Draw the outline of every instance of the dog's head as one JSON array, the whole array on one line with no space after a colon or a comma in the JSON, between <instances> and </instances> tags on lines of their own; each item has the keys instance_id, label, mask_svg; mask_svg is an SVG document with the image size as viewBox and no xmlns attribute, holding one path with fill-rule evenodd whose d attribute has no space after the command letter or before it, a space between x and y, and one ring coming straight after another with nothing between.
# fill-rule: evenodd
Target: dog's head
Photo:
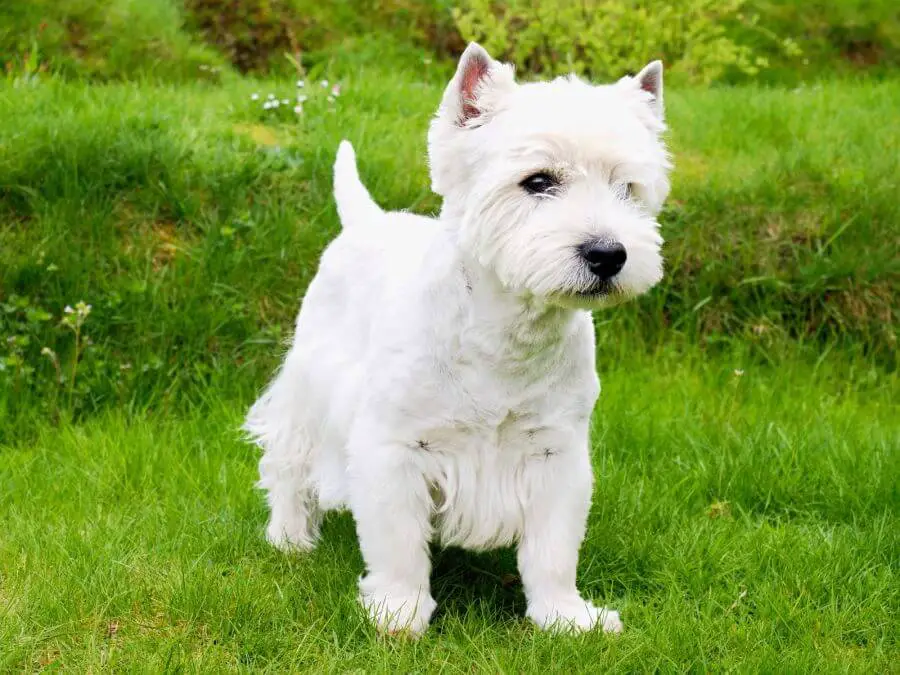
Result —
<instances>
[{"instance_id":1,"label":"dog's head","mask_svg":"<svg viewBox=\"0 0 900 675\"><path fill-rule=\"evenodd\" d=\"M473 258L496 273L502 284L514 290L528 292L566 306L597 308L647 291L662 278L661 238L655 218L669 190L667 174L670 166L661 135L664 129L661 62L652 62L635 77L626 77L613 84L595 87L573 76L547 82L516 84L511 66L494 61L483 48L473 43L466 49L431 126L428 139L433 190L445 198L444 210L459 224L459 245Z\"/></svg>"}]
</instances>

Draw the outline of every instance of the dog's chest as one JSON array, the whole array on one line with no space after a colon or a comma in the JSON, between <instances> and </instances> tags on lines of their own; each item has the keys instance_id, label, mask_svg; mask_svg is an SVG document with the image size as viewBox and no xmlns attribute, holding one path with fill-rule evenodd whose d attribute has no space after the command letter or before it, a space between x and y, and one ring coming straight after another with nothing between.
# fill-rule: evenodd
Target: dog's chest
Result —
<instances>
[{"instance_id":1,"label":"dog's chest","mask_svg":"<svg viewBox=\"0 0 900 675\"><path fill-rule=\"evenodd\" d=\"M438 346L428 349L407 349L400 354L419 353L414 366L403 370L416 375L399 386L382 388L383 398L398 415L394 419L430 487L435 510L435 533L441 542L478 550L513 543L521 534L533 486L543 483L544 474L586 451L588 420L599 389L593 363L592 326L588 317L571 328L568 339L518 339L515 329L493 330L484 327L456 332L451 325L440 326Z\"/></svg>"},{"instance_id":2,"label":"dog's chest","mask_svg":"<svg viewBox=\"0 0 900 675\"><path fill-rule=\"evenodd\" d=\"M432 428L422 435L414 448L422 463L435 508L434 524L439 540L445 545L457 545L477 550L510 544L521 535L531 486L543 472L554 469L554 463L569 461L572 454L579 451L578 424L567 427L559 426L540 412L509 408L473 418L455 420L454 424Z\"/></svg>"}]
</instances>

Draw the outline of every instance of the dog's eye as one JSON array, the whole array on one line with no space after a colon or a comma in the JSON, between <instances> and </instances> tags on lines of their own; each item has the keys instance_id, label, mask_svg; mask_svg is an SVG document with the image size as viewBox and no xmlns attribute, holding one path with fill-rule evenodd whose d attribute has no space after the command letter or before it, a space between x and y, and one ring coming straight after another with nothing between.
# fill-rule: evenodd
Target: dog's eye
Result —
<instances>
[{"instance_id":1,"label":"dog's eye","mask_svg":"<svg viewBox=\"0 0 900 675\"><path fill-rule=\"evenodd\" d=\"M634 189L635 187L634 183L628 183L625 184L622 190L623 200L631 200L635 195Z\"/></svg>"},{"instance_id":2,"label":"dog's eye","mask_svg":"<svg viewBox=\"0 0 900 675\"><path fill-rule=\"evenodd\" d=\"M556 178L546 173L541 172L530 176L523 180L520 185L524 190L530 194L546 194L559 185Z\"/></svg>"}]
</instances>

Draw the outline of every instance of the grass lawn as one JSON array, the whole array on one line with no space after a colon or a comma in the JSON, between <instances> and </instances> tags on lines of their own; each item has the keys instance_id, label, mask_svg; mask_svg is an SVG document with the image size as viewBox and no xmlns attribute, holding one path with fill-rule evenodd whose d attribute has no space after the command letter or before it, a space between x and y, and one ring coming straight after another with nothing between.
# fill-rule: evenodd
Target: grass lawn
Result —
<instances>
[{"instance_id":1,"label":"grass lawn","mask_svg":"<svg viewBox=\"0 0 900 675\"><path fill-rule=\"evenodd\" d=\"M596 492L579 572L585 595L623 611L624 635L549 636L527 624L512 553L436 552L433 580L440 611L425 638L413 643L380 638L363 619L354 598L362 563L349 515L330 517L320 547L309 556L285 556L264 544L264 502L254 489L257 455L236 433L243 413L276 364L300 296L337 224L330 196L330 165L340 137L355 141L366 183L385 206L435 210L423 158L425 125L440 95L442 73L364 70L346 65L309 76L310 98L300 119L288 105L267 112L250 95L295 97L296 83L229 78L222 84L86 84L12 79L0 86L0 377L0 670L125 670L499 671L698 670L888 672L897 669L900 604L900 431L896 296L900 287L900 206L895 195L900 168L899 83L831 83L794 90L751 88L666 92L677 170L671 203L663 215L668 264L666 281L641 301L597 316L603 392L594 421ZM83 299L94 306L77 338L61 321L63 307ZM326 98L336 78L344 85L336 102Z\"/></svg>"},{"instance_id":2,"label":"grass lawn","mask_svg":"<svg viewBox=\"0 0 900 675\"><path fill-rule=\"evenodd\" d=\"M5 670L54 664L68 670L215 670L227 668L406 671L522 671L634 669L887 672L897 665L896 622L900 602L897 495L900 424L895 411L898 381L856 362L747 368L739 355L709 361L698 351L665 351L603 366L604 390L595 420L596 494L580 568L580 585L587 595L622 610L627 632L620 636L553 637L539 632L523 618L524 602L511 551L477 555L451 550L437 553L433 579L440 610L427 636L415 644L379 638L355 604L355 581L363 568L350 516L330 517L320 546L312 555L288 557L267 546L261 537L266 513L254 489L256 454L236 437L243 406L236 401L212 400L202 414L107 412L78 427L40 427L36 442L6 448L0 456L1 507L4 535L0 541L0 667Z\"/></svg>"}]
</instances>

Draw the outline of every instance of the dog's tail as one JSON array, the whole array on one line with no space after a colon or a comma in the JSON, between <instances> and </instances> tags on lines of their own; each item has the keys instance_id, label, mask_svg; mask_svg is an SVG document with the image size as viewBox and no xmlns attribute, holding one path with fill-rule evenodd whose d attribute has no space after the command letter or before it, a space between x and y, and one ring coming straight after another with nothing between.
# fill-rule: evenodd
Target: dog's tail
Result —
<instances>
[{"instance_id":1,"label":"dog's tail","mask_svg":"<svg viewBox=\"0 0 900 675\"><path fill-rule=\"evenodd\" d=\"M374 201L361 181L357 170L354 151L351 144L344 139L340 144L334 167L334 191L339 217L344 228L354 228L380 219L384 212Z\"/></svg>"}]
</instances>

